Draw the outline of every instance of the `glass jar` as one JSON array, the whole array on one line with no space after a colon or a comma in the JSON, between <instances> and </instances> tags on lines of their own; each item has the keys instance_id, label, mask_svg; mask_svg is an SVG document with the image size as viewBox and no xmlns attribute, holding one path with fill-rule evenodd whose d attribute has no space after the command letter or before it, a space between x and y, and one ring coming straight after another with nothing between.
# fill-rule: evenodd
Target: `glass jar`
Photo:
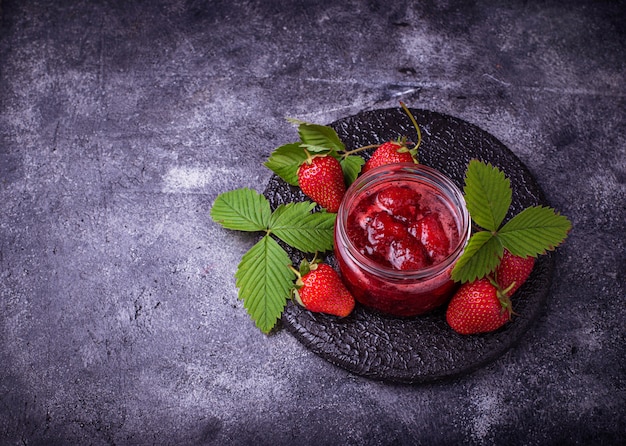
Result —
<instances>
[{"instance_id":1,"label":"glass jar","mask_svg":"<svg viewBox=\"0 0 626 446\"><path fill-rule=\"evenodd\" d=\"M462 193L452 181L437 170L424 165L402 163L378 167L363 174L348 188L338 212L335 228L335 255L345 284L359 303L388 314L399 316L415 316L432 310L447 302L455 288L455 284L451 279L451 271L464 250L470 236L471 222ZM450 241L447 252L436 261L418 269L399 270L375 260L366 254L350 237L349 221L355 226L356 217L350 218L351 214L362 212L364 200L370 200L382 190L393 186L411 189L419 197L421 214L435 212L447 222L446 229Z\"/></svg>"}]
</instances>

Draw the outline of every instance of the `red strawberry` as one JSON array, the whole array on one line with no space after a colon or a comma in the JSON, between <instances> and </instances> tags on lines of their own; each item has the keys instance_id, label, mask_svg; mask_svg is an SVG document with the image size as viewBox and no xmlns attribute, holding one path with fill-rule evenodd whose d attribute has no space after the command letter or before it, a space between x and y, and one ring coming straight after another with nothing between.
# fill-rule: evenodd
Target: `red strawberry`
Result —
<instances>
[{"instance_id":1,"label":"red strawberry","mask_svg":"<svg viewBox=\"0 0 626 446\"><path fill-rule=\"evenodd\" d=\"M430 213L411 225L408 230L411 235L420 240L435 263L440 261L448 255L450 246L450 242L437 213Z\"/></svg>"},{"instance_id":2,"label":"red strawberry","mask_svg":"<svg viewBox=\"0 0 626 446\"><path fill-rule=\"evenodd\" d=\"M527 279L531 273L535 262L535 257L526 257L526 258L515 256L505 249L504 254L499 265L496 269L495 274L495 278L496 282L501 289L506 291L508 296L511 296Z\"/></svg>"},{"instance_id":3,"label":"red strawberry","mask_svg":"<svg viewBox=\"0 0 626 446\"><path fill-rule=\"evenodd\" d=\"M325 155L309 157L298 169L298 177L299 185L304 194L332 213L336 213L339 207L346 190L343 173L340 163L332 156Z\"/></svg>"},{"instance_id":4,"label":"red strawberry","mask_svg":"<svg viewBox=\"0 0 626 446\"><path fill-rule=\"evenodd\" d=\"M411 152L403 143L396 141L388 141L379 146L368 161L365 164L362 170L363 173L375 167L391 164L407 162L411 163L415 162L414 156Z\"/></svg>"},{"instance_id":5,"label":"red strawberry","mask_svg":"<svg viewBox=\"0 0 626 446\"><path fill-rule=\"evenodd\" d=\"M511 309L510 299L504 296L488 279L484 278L473 282L464 283L453 296L447 308L446 319L451 328L461 334L473 334L494 331L501 327L510 319Z\"/></svg>"},{"instance_id":6,"label":"red strawberry","mask_svg":"<svg viewBox=\"0 0 626 446\"><path fill-rule=\"evenodd\" d=\"M310 265L310 272L299 278L297 284L302 286L296 292L296 299L308 310L314 312L320 312L338 316L344 317L350 314L354 308L355 304L354 298L346 288L335 270L327 264L320 263Z\"/></svg>"},{"instance_id":7,"label":"red strawberry","mask_svg":"<svg viewBox=\"0 0 626 446\"><path fill-rule=\"evenodd\" d=\"M405 186L390 186L382 190L376 195L376 200L381 208L398 219L406 222L415 218L419 209L419 202L421 195L415 191Z\"/></svg>"},{"instance_id":8,"label":"red strawberry","mask_svg":"<svg viewBox=\"0 0 626 446\"><path fill-rule=\"evenodd\" d=\"M411 236L408 236L402 239L393 240L390 244L387 259L393 268L400 270L415 270L424 268L430 264L430 259L421 243Z\"/></svg>"},{"instance_id":9,"label":"red strawberry","mask_svg":"<svg viewBox=\"0 0 626 446\"><path fill-rule=\"evenodd\" d=\"M375 246L381 244L389 244L392 240L407 237L407 232L405 226L390 215L385 212L378 212L373 215L373 217L366 227L369 243Z\"/></svg>"}]
</instances>

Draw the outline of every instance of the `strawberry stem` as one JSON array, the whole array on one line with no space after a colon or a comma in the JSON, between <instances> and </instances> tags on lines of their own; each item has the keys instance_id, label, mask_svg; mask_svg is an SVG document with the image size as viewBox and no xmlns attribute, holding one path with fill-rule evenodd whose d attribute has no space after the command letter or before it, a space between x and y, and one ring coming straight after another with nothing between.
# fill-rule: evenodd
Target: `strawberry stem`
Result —
<instances>
[{"instance_id":1,"label":"strawberry stem","mask_svg":"<svg viewBox=\"0 0 626 446\"><path fill-rule=\"evenodd\" d=\"M502 307L502 312L507 312L510 320L513 315L518 315L513 310L512 303L510 298L508 294L513 287L514 283L510 285L504 290L499 286L492 274L488 275L488 279L492 285L496 288L497 297Z\"/></svg>"},{"instance_id":2,"label":"strawberry stem","mask_svg":"<svg viewBox=\"0 0 626 446\"><path fill-rule=\"evenodd\" d=\"M292 265L288 265L288 267L291 271L295 273L298 278L302 277L301 276L300 271L297 269Z\"/></svg>"},{"instance_id":3,"label":"strawberry stem","mask_svg":"<svg viewBox=\"0 0 626 446\"><path fill-rule=\"evenodd\" d=\"M294 283L294 286L293 291L296 291L303 286L302 276L301 271L297 269L294 266L290 265L287 267L296 275L296 279Z\"/></svg>"},{"instance_id":4,"label":"strawberry stem","mask_svg":"<svg viewBox=\"0 0 626 446\"><path fill-rule=\"evenodd\" d=\"M410 119L417 133L418 139L416 144L415 145L414 150L416 150L416 158L417 156L417 150L421 143L422 138L421 133L421 131L417 122L413 115L408 108L404 103L405 102L400 101L400 104L403 109Z\"/></svg>"},{"instance_id":5,"label":"strawberry stem","mask_svg":"<svg viewBox=\"0 0 626 446\"><path fill-rule=\"evenodd\" d=\"M309 151L305 148L306 149L303 149L307 157L307 158L304 162L304 163L309 164L311 164L313 159L312 156Z\"/></svg>"},{"instance_id":6,"label":"strawberry stem","mask_svg":"<svg viewBox=\"0 0 626 446\"><path fill-rule=\"evenodd\" d=\"M382 144L370 144L372 145L368 145L364 146L348 151L343 152L342 157L345 158L353 154L358 153L362 151L374 148L378 148Z\"/></svg>"}]
</instances>

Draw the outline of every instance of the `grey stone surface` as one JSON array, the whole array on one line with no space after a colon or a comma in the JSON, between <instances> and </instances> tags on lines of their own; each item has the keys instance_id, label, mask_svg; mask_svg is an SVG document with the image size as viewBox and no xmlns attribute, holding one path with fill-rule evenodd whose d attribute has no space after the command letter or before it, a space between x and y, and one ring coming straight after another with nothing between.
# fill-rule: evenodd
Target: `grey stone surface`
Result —
<instances>
[{"instance_id":1,"label":"grey stone surface","mask_svg":"<svg viewBox=\"0 0 626 446\"><path fill-rule=\"evenodd\" d=\"M352 444L357 445L426 444L620 444L626 432L625 316L626 228L626 6L623 1L471 2L436 0L418 2L346 1L84 1L3 0L0 39L0 445ZM286 115L323 124L364 110L396 106L400 99L412 106L454 115L477 125L499 138L530 168L552 204L573 221L573 232L557 253L556 272L545 311L518 346L487 367L452 381L416 386L391 385L355 376L312 354L283 329L268 337L255 328L238 299L233 276L239 259L253 243L253 237L221 229L208 218L211 205L218 193L240 187L263 189L271 173L261 165L274 147L295 140L295 129L285 122Z\"/></svg>"}]
</instances>

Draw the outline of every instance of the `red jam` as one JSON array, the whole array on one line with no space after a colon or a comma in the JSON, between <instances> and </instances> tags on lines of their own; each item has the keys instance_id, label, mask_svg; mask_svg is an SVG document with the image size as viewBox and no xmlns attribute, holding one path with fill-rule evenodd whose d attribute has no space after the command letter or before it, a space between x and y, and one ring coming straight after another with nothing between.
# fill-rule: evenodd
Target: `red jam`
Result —
<instances>
[{"instance_id":1,"label":"red jam","mask_svg":"<svg viewBox=\"0 0 626 446\"><path fill-rule=\"evenodd\" d=\"M407 164L394 164L373 169L360 176L347 191L338 213L335 229L335 252L344 282L358 301L366 306L397 316L413 316L427 312L445 303L450 297L456 285L450 278L451 271L469 239L470 231L470 220L461 191L446 177L436 170L423 165Z\"/></svg>"}]
</instances>

